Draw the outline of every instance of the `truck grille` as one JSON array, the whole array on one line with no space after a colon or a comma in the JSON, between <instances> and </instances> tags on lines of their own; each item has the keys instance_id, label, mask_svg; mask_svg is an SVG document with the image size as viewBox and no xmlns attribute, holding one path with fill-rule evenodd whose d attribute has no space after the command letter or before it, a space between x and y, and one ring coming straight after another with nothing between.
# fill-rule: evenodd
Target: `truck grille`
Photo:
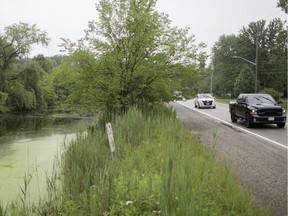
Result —
<instances>
[{"instance_id":1,"label":"truck grille","mask_svg":"<svg viewBox=\"0 0 288 216\"><path fill-rule=\"evenodd\" d=\"M282 109L266 109L264 110L258 110L258 112L257 112L259 116L282 116Z\"/></svg>"}]
</instances>

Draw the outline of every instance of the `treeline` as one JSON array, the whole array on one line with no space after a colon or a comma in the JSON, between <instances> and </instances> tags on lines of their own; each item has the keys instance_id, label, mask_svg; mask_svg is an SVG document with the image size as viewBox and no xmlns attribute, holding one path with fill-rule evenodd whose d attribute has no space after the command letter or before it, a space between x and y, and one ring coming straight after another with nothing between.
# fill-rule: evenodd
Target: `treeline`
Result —
<instances>
[{"instance_id":1,"label":"treeline","mask_svg":"<svg viewBox=\"0 0 288 216\"><path fill-rule=\"evenodd\" d=\"M62 109L98 109L107 111L127 109L129 106L143 102L154 103L173 101L175 89L191 95L195 90L193 85L183 85L184 81L189 80L188 84L197 82L205 72L205 63L207 56L203 49L204 43L196 44L194 35L190 35L188 30L170 26L171 22L168 16L155 10L156 1L151 0L140 1L123 1L120 6L118 1L102 1L96 6L99 16L99 22L91 21L84 37L75 44L68 39L63 39L62 47L69 53L65 61L48 72L43 68L37 58L25 61L23 57L28 54L32 46L39 43L46 45L49 40L44 32L33 26L23 23L16 24L6 27L4 33L0 38L0 87L2 110L6 108L13 111L23 111L37 109L45 109L52 106ZM42 62L45 67L48 59L44 58Z\"/></svg>"},{"instance_id":2,"label":"treeline","mask_svg":"<svg viewBox=\"0 0 288 216\"><path fill-rule=\"evenodd\" d=\"M226 94L236 96L242 92L255 92L255 88L257 92L263 91L275 91L281 94L282 96L287 97L287 38L286 21L282 21L281 19L275 19L269 22L262 20L255 22L251 22L248 26L240 29L238 35L222 35L214 45L212 51L212 60L210 70L210 76L205 77L199 87L200 91L211 91L217 95ZM257 83L255 77L256 75L256 65L257 67Z\"/></svg>"},{"instance_id":3,"label":"treeline","mask_svg":"<svg viewBox=\"0 0 288 216\"><path fill-rule=\"evenodd\" d=\"M55 98L51 99L51 92L45 83L46 83L46 77L51 73L54 68L63 63L64 57L60 55L56 55L52 57L45 57L42 55L38 55L32 58L27 58L14 60L13 64L7 73L7 75L1 85L2 91L0 91L0 113L12 111L13 112L22 112L39 111L43 111L55 105Z\"/></svg>"},{"instance_id":4,"label":"treeline","mask_svg":"<svg viewBox=\"0 0 288 216\"><path fill-rule=\"evenodd\" d=\"M41 44L45 46L50 42L46 32L42 31L35 26L37 25L30 25L26 23L20 23L18 24L14 24L5 28L3 34L0 34L0 113L11 111L16 112L22 111L45 110L49 105L49 92L45 87L45 78L52 70L54 68L63 63L63 56L46 57L39 55L32 58L27 57L31 50L33 45Z\"/></svg>"},{"instance_id":5,"label":"treeline","mask_svg":"<svg viewBox=\"0 0 288 216\"><path fill-rule=\"evenodd\" d=\"M196 43L195 37L190 33L188 28L182 29L172 26L168 15L155 11L156 0L136 1L121 1L120 6L118 1L101 1L96 7L99 20L89 22L85 37L80 39L75 43L67 39L62 39L62 48L68 53L65 57L60 55L51 57L46 57L39 55L33 58L27 58L33 46L39 44L46 46L50 40L45 32L33 25L25 23L14 24L5 28L3 34L0 34L0 112L44 110L51 108L63 110L83 109L122 110L144 101L150 103L168 102L175 98L174 93L180 91L185 98L193 97L196 92L212 92L217 95L228 94L234 97L241 92L254 92L256 86L258 91L266 90L275 91L287 98L287 33L284 22L279 19L275 19L268 23L263 20L250 23L248 27L244 27L240 30L238 35L222 35L215 44L212 50L211 66L207 67L207 53L203 51L206 45L202 43ZM255 68L256 63L258 69L257 85L255 85ZM279 8L283 4L279 1Z\"/></svg>"}]
</instances>

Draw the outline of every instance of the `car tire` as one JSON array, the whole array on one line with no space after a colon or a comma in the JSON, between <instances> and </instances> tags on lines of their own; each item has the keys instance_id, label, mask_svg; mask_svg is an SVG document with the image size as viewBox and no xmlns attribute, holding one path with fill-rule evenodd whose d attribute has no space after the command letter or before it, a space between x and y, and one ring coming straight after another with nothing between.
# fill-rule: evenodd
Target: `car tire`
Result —
<instances>
[{"instance_id":1,"label":"car tire","mask_svg":"<svg viewBox=\"0 0 288 216\"><path fill-rule=\"evenodd\" d=\"M248 113L246 113L245 118L245 124L247 128L252 128L253 127L253 123L251 121L250 117Z\"/></svg>"},{"instance_id":2,"label":"car tire","mask_svg":"<svg viewBox=\"0 0 288 216\"><path fill-rule=\"evenodd\" d=\"M277 127L280 128L284 128L285 127L285 123L277 123Z\"/></svg>"},{"instance_id":3,"label":"car tire","mask_svg":"<svg viewBox=\"0 0 288 216\"><path fill-rule=\"evenodd\" d=\"M231 120L234 124L235 123L237 122L237 118L236 118L234 113L232 111L231 114Z\"/></svg>"},{"instance_id":4,"label":"car tire","mask_svg":"<svg viewBox=\"0 0 288 216\"><path fill-rule=\"evenodd\" d=\"M197 108L196 102L195 104L194 102L194 107Z\"/></svg>"}]
</instances>

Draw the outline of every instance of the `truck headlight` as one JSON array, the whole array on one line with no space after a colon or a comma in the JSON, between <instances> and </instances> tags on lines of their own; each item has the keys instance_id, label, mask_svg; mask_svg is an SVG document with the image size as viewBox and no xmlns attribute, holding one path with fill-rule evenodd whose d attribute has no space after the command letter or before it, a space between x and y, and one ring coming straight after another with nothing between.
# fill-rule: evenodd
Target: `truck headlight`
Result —
<instances>
[{"instance_id":1,"label":"truck headlight","mask_svg":"<svg viewBox=\"0 0 288 216\"><path fill-rule=\"evenodd\" d=\"M251 110L250 113L252 115L257 115L257 111L255 110Z\"/></svg>"},{"instance_id":2,"label":"truck headlight","mask_svg":"<svg viewBox=\"0 0 288 216\"><path fill-rule=\"evenodd\" d=\"M286 111L283 107L282 110L282 114L286 114Z\"/></svg>"}]
</instances>

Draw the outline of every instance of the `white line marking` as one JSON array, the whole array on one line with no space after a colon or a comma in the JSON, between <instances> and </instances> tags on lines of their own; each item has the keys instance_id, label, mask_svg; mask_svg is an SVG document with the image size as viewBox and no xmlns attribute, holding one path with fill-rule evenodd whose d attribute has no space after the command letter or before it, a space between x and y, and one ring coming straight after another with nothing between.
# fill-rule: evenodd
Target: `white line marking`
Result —
<instances>
[{"instance_id":1,"label":"white line marking","mask_svg":"<svg viewBox=\"0 0 288 216\"><path fill-rule=\"evenodd\" d=\"M240 130L255 136L259 138L263 139L269 142L274 144L275 145L279 146L287 150L288 150L288 147L282 144L267 138L252 132L243 128L235 126L235 125L223 120L208 114L201 111L197 109L193 109L193 108L185 104L177 102L179 104L194 111L195 111L210 117L224 123L227 125L231 126L232 127Z\"/></svg>"}]
</instances>

